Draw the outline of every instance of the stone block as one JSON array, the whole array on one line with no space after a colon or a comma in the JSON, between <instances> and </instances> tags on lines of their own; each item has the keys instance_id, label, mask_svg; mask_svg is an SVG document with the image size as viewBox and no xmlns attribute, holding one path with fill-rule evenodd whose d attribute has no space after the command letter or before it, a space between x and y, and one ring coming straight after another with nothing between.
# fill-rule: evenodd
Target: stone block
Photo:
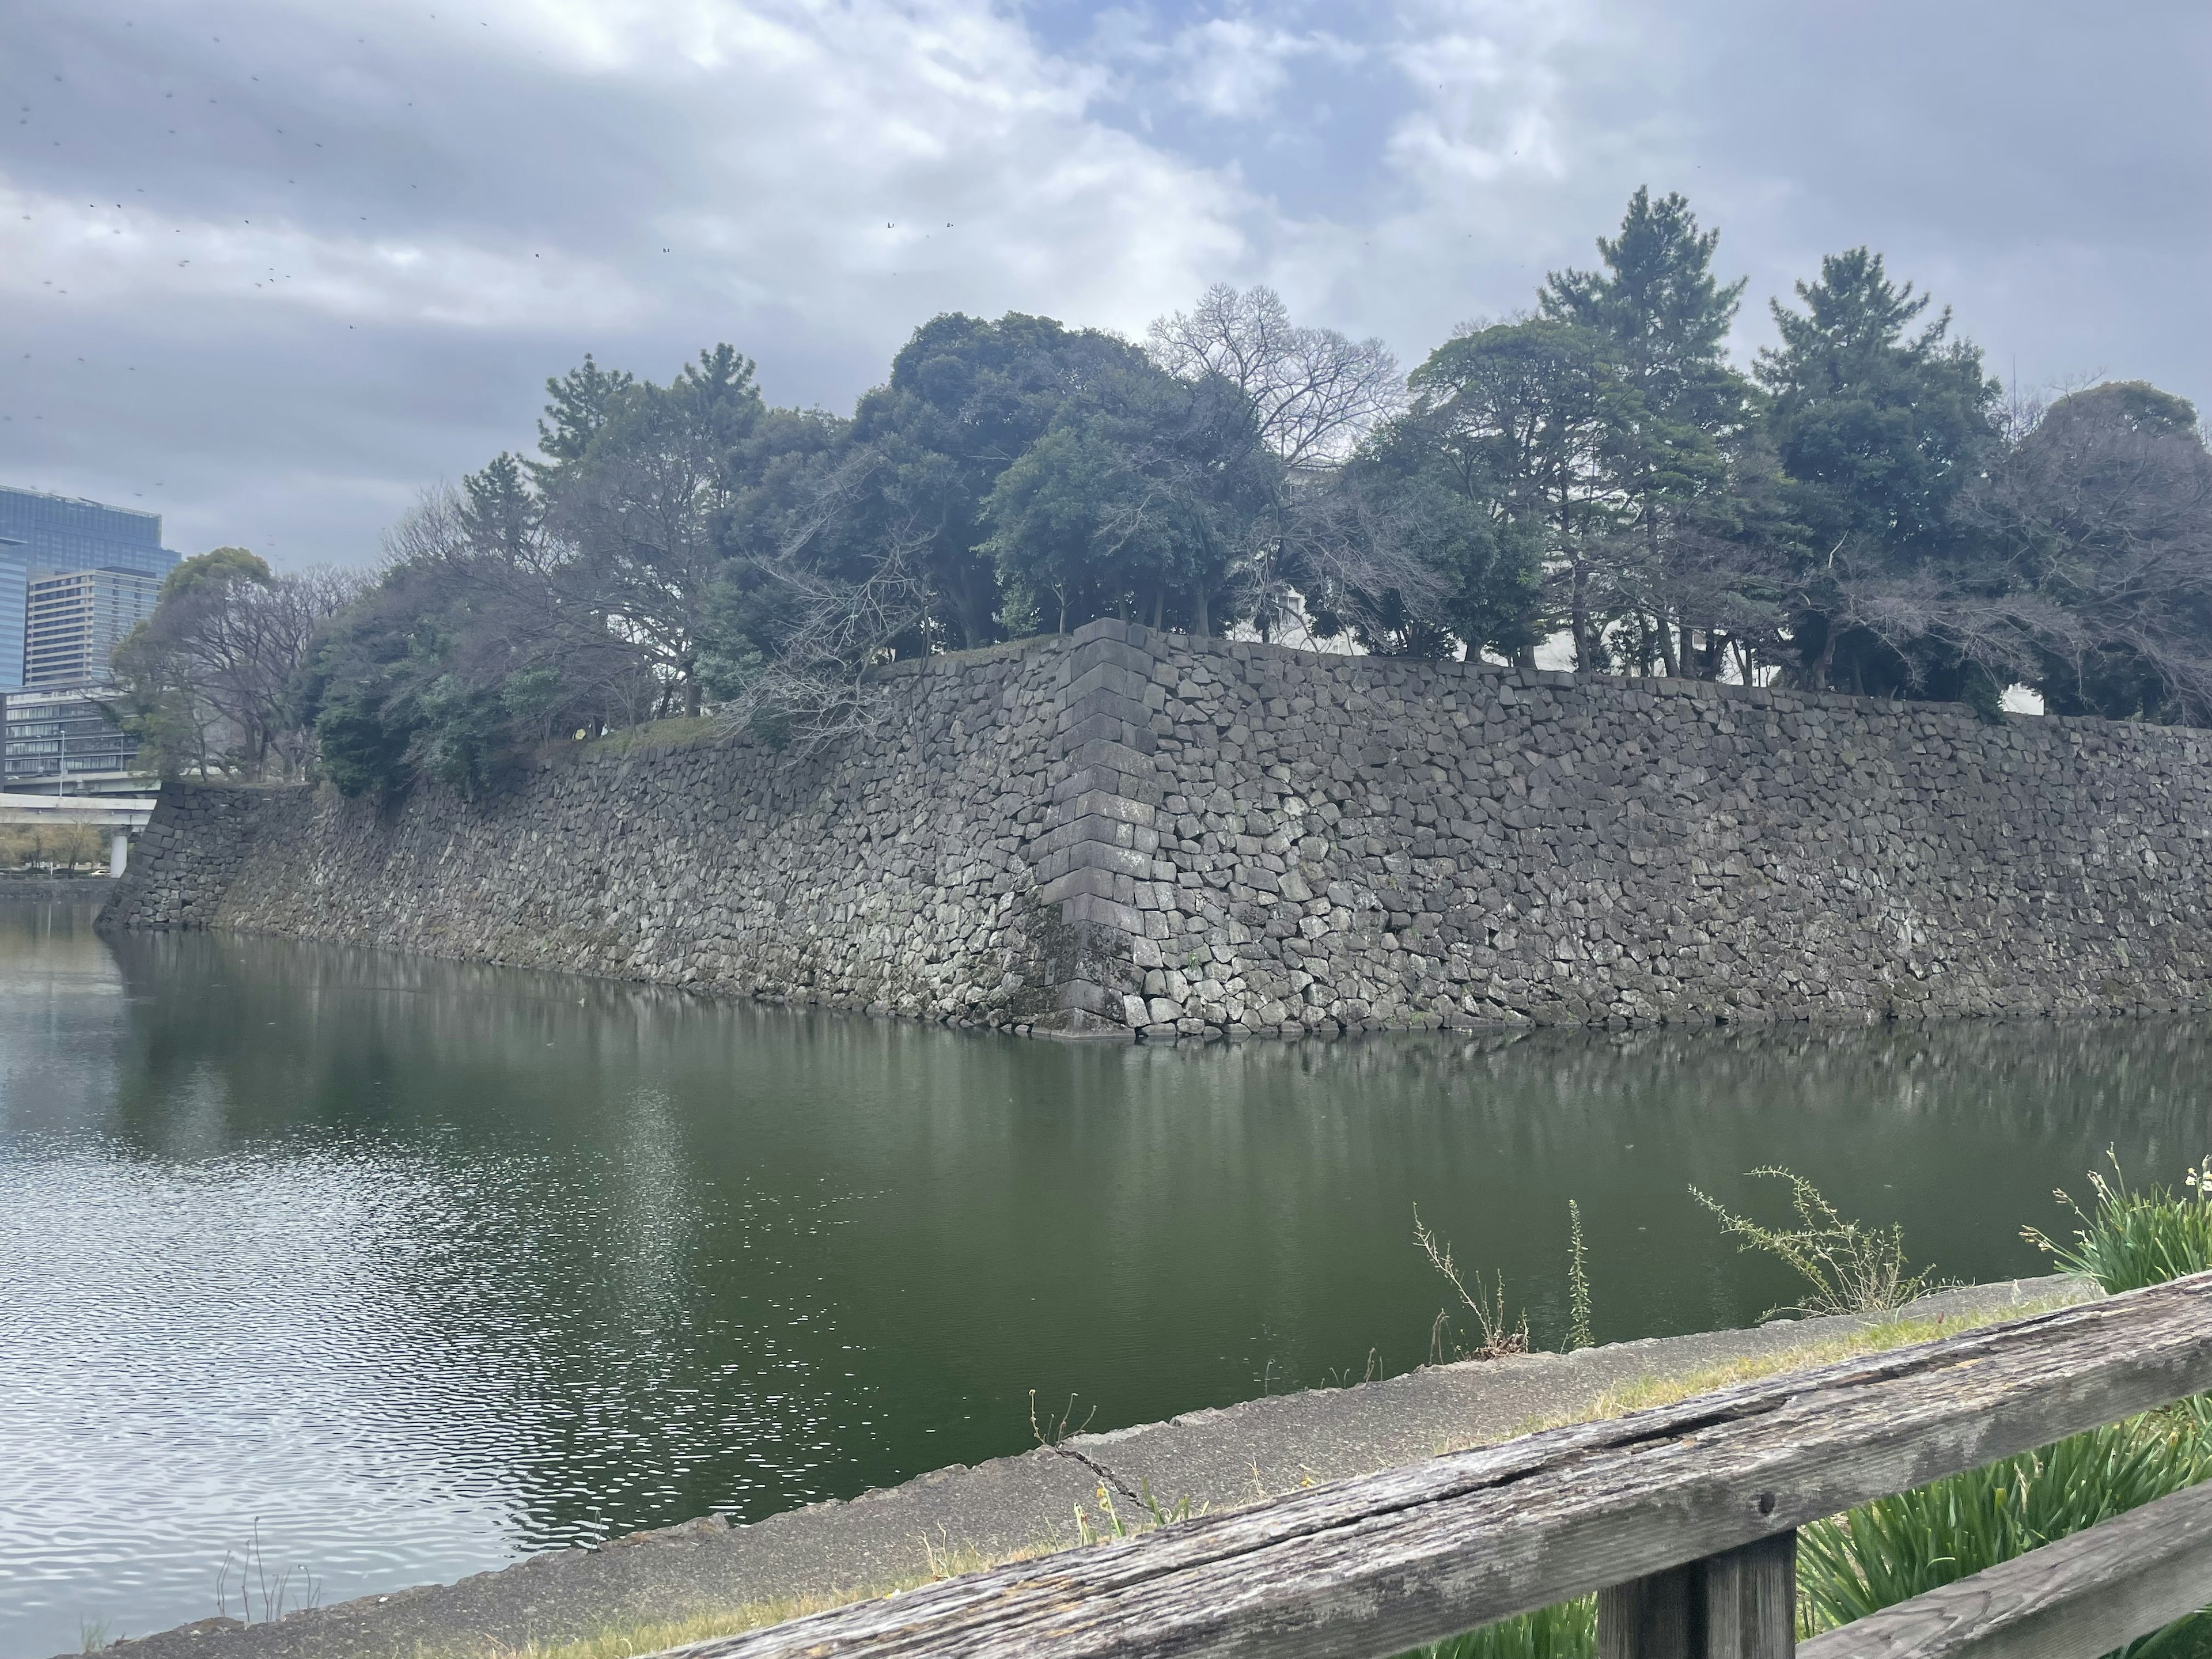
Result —
<instances>
[{"instance_id":1,"label":"stone block","mask_svg":"<svg viewBox=\"0 0 2212 1659\"><path fill-rule=\"evenodd\" d=\"M1066 775L1051 785L1046 795L1055 806L1094 793L1113 796L1138 805L1156 809L1161 800L1161 789L1147 759L1141 772L1090 761L1073 767Z\"/></svg>"},{"instance_id":2,"label":"stone block","mask_svg":"<svg viewBox=\"0 0 2212 1659\"><path fill-rule=\"evenodd\" d=\"M1101 692L1121 702L1141 705L1152 685L1147 659L1145 671L1110 660L1097 662L1072 678L1064 696L1065 707L1079 710L1090 696Z\"/></svg>"},{"instance_id":3,"label":"stone block","mask_svg":"<svg viewBox=\"0 0 2212 1659\"><path fill-rule=\"evenodd\" d=\"M1061 752L1073 768L1079 769L1095 767L1109 769L1133 781L1152 776L1151 750L1142 750L1109 736L1070 738Z\"/></svg>"},{"instance_id":4,"label":"stone block","mask_svg":"<svg viewBox=\"0 0 2212 1659\"><path fill-rule=\"evenodd\" d=\"M1143 915L1125 901L1116 899L1109 893L1084 891L1074 894L1065 905L1066 920L1110 927L1127 935L1142 933Z\"/></svg>"},{"instance_id":5,"label":"stone block","mask_svg":"<svg viewBox=\"0 0 2212 1659\"><path fill-rule=\"evenodd\" d=\"M1071 753L1079 746L1099 744L1126 748L1140 756L1149 756L1156 750L1158 740L1148 722L1137 722L1110 713L1093 713L1067 728L1061 735Z\"/></svg>"},{"instance_id":6,"label":"stone block","mask_svg":"<svg viewBox=\"0 0 2212 1659\"><path fill-rule=\"evenodd\" d=\"M1152 656L1143 649L1121 641L1101 639L1080 644L1069 653L1066 668L1071 682L1102 665L1110 665L1149 676Z\"/></svg>"},{"instance_id":7,"label":"stone block","mask_svg":"<svg viewBox=\"0 0 2212 1659\"><path fill-rule=\"evenodd\" d=\"M1071 822L1090 817L1105 818L1146 829L1153 828L1158 810L1154 803L1136 799L1114 791L1094 789L1079 792L1052 809L1055 811L1064 811Z\"/></svg>"},{"instance_id":8,"label":"stone block","mask_svg":"<svg viewBox=\"0 0 2212 1659\"><path fill-rule=\"evenodd\" d=\"M1067 644L1076 650L1101 639L1126 643L1131 637L1134 625L1115 617L1100 617L1081 625L1066 636Z\"/></svg>"}]
</instances>

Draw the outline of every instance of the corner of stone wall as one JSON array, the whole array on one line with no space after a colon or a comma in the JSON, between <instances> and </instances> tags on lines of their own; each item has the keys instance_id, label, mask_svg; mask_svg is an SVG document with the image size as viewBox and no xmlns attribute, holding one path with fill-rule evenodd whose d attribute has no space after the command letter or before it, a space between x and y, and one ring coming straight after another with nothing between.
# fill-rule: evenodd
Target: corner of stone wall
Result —
<instances>
[{"instance_id":1,"label":"corner of stone wall","mask_svg":"<svg viewBox=\"0 0 2212 1659\"><path fill-rule=\"evenodd\" d=\"M1038 901L1055 908L1072 936L1057 993L1059 1008L1032 1024L1039 1033L1126 1037L1146 1021L1138 955L1146 931L1138 890L1152 880L1159 839L1154 819L1162 796L1154 769L1152 714L1164 697L1152 679L1157 658L1150 629L1107 617L1087 624L1073 634L1060 668L1060 708L1052 749L1046 826L1036 857Z\"/></svg>"},{"instance_id":2,"label":"corner of stone wall","mask_svg":"<svg viewBox=\"0 0 2212 1659\"><path fill-rule=\"evenodd\" d=\"M279 793L299 793L301 786L282 792L267 788L171 780L161 784L155 810L132 848L125 872L96 918L96 927L153 931L210 927L247 859L261 806Z\"/></svg>"}]
</instances>

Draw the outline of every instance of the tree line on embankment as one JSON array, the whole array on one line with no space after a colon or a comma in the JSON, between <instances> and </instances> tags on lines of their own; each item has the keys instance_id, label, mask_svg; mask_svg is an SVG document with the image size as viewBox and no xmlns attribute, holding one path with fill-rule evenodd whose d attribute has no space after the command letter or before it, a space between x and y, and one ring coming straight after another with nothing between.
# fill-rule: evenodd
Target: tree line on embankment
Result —
<instances>
[{"instance_id":1,"label":"tree line on embankment","mask_svg":"<svg viewBox=\"0 0 2212 1659\"><path fill-rule=\"evenodd\" d=\"M116 652L117 712L167 774L329 780L348 793L391 793L422 775L474 790L534 745L673 716L713 716L781 744L830 735L866 716L866 670L889 657L976 647L1115 614L1158 627L1414 656L1479 653L1526 665L1546 638L1562 638L1576 668L1966 701L1993 719L2008 687L2031 687L2053 712L2194 724L2212 723L2212 459L2190 403L2142 382L2097 383L2039 403L2003 389L1950 319L1863 247L1833 255L1770 307L1777 342L1741 366L1729 351L1747 285L1715 274L1717 240L1680 197L1637 192L1592 268L1552 272L1523 315L1462 328L1407 375L1382 343L1295 324L1273 292L1218 287L1134 341L1037 317L941 315L921 325L849 416L769 404L747 356L717 344L662 385L592 358L550 380L534 454L501 453L456 487L432 489L392 531L374 576L278 574L242 549L200 555L173 574L155 615Z\"/></svg>"}]
</instances>

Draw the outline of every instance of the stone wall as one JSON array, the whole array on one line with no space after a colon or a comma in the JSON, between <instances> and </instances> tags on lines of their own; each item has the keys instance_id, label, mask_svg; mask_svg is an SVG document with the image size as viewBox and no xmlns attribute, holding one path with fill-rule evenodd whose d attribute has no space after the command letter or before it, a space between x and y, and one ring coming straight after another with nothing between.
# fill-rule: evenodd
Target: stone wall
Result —
<instances>
[{"instance_id":1,"label":"stone wall","mask_svg":"<svg viewBox=\"0 0 2212 1659\"><path fill-rule=\"evenodd\" d=\"M165 784L150 820L131 847L128 866L100 915L100 924L151 929L215 927L216 913L258 842L257 829L270 810L285 803L287 796L274 792Z\"/></svg>"},{"instance_id":2,"label":"stone wall","mask_svg":"<svg viewBox=\"0 0 2212 1659\"><path fill-rule=\"evenodd\" d=\"M387 811L304 791L168 790L109 915L125 926L212 925L407 948L994 1025L1166 1036L1498 1022L1643 1024L1942 1014L2173 1012L2211 997L2212 732L2027 716L1985 725L1959 707L1329 655L1167 634L1105 621L1073 635L902 667L886 679L878 732L803 762L731 739L561 755L482 802L423 788Z\"/></svg>"}]
</instances>

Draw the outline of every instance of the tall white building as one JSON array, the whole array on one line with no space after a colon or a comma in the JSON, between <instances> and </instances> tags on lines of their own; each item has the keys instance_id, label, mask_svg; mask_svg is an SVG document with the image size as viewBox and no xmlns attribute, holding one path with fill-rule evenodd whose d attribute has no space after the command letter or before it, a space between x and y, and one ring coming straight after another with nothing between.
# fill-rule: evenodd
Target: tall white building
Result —
<instances>
[{"instance_id":1,"label":"tall white building","mask_svg":"<svg viewBox=\"0 0 2212 1659\"><path fill-rule=\"evenodd\" d=\"M25 629L23 683L31 691L77 688L107 680L110 657L116 645L154 611L164 578L150 574L109 569L87 569L36 578L28 583Z\"/></svg>"}]
</instances>

